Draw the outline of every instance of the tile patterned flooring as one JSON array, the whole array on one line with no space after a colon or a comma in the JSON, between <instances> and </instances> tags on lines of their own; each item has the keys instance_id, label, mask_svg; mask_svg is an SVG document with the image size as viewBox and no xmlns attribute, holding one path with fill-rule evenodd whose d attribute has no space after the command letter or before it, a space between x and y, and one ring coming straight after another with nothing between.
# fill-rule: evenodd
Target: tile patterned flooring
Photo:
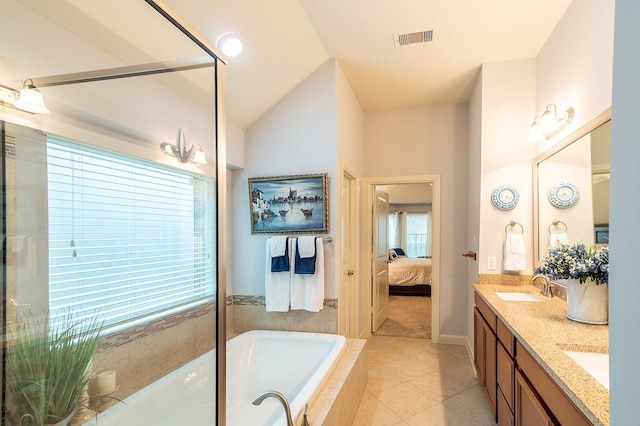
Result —
<instances>
[{"instance_id":1,"label":"tile patterned flooring","mask_svg":"<svg viewBox=\"0 0 640 426\"><path fill-rule=\"evenodd\" d=\"M382 426L405 425L413 426L442 425L466 426L473 425L495 425L483 392L474 373L466 348L460 345L434 344L430 339L378 336L373 335L368 342L368 385L358 410L353 426L378 425Z\"/></svg>"}]
</instances>

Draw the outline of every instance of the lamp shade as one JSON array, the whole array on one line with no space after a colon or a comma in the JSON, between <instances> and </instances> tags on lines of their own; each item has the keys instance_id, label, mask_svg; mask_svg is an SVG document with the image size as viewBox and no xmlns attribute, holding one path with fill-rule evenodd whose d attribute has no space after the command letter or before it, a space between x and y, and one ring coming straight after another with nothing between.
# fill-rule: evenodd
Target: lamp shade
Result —
<instances>
[{"instance_id":1,"label":"lamp shade","mask_svg":"<svg viewBox=\"0 0 640 426\"><path fill-rule=\"evenodd\" d=\"M39 90L32 84L28 84L29 79L25 80L24 87L20 91L18 99L15 101L14 106L25 111L38 114L47 114L50 112L45 105L43 97Z\"/></svg>"}]
</instances>

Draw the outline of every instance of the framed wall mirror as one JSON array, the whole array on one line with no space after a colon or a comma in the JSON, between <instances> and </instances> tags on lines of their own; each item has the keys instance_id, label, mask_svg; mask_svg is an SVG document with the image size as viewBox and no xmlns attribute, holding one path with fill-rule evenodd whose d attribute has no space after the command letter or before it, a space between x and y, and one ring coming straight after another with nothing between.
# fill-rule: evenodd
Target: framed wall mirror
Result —
<instances>
[{"instance_id":1,"label":"framed wall mirror","mask_svg":"<svg viewBox=\"0 0 640 426\"><path fill-rule=\"evenodd\" d=\"M534 200L534 263L537 265L549 246L556 241L574 242L578 240L588 244L608 245L610 154L610 129L611 109L608 109L560 142L534 159L533 166Z\"/></svg>"}]
</instances>

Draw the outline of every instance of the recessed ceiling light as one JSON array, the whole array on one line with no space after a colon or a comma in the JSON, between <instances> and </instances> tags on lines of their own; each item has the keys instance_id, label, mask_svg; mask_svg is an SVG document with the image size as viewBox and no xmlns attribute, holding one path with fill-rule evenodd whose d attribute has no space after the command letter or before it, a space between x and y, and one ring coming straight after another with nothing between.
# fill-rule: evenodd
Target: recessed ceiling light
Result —
<instances>
[{"instance_id":1,"label":"recessed ceiling light","mask_svg":"<svg viewBox=\"0 0 640 426\"><path fill-rule=\"evenodd\" d=\"M234 57L240 54L243 48L242 43L237 34L233 33L226 33L219 37L216 44L218 48L225 56L230 57Z\"/></svg>"}]
</instances>

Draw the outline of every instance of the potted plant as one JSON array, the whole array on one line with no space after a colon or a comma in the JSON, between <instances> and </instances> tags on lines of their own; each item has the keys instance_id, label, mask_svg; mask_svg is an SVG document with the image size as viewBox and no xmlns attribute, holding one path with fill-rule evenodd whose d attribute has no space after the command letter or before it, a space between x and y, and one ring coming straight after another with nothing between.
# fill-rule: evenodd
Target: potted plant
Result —
<instances>
[{"instance_id":1,"label":"potted plant","mask_svg":"<svg viewBox=\"0 0 640 426\"><path fill-rule=\"evenodd\" d=\"M102 325L95 315L81 317L70 311L55 314L27 312L18 318L12 331L7 349L6 374L7 398L7 416L10 423L21 426L64 425L70 421L78 405L79 398L94 374L91 361L98 344Z\"/></svg>"},{"instance_id":2,"label":"potted plant","mask_svg":"<svg viewBox=\"0 0 640 426\"><path fill-rule=\"evenodd\" d=\"M608 324L608 285L609 263L609 247L600 248L577 241L573 244L559 244L549 249L542 259L540 266L534 270L534 274L542 274L553 280L566 280L567 290L567 317L575 321L593 324Z\"/></svg>"}]
</instances>

